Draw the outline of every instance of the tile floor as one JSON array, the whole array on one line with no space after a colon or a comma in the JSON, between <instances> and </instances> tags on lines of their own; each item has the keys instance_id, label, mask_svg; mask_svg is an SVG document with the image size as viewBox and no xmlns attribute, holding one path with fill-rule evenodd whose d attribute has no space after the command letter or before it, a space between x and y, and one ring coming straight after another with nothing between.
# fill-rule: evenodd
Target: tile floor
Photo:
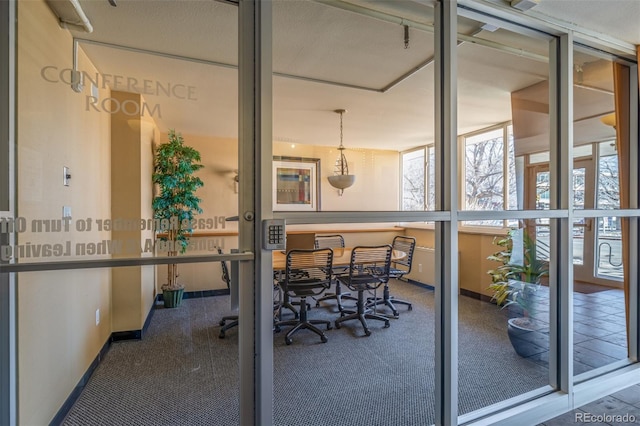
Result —
<instances>
[{"instance_id":1,"label":"tile floor","mask_svg":"<svg viewBox=\"0 0 640 426\"><path fill-rule=\"evenodd\" d=\"M627 357L626 325L623 290L614 289L586 294L582 293L574 293L574 374L577 375L612 363ZM577 409L542 423L541 426L554 426L584 424L595 425L613 425L640 424L640 385L633 385L628 388L585 405ZM541 300L541 305L548 305L547 301Z\"/></svg>"},{"instance_id":2,"label":"tile floor","mask_svg":"<svg viewBox=\"0 0 640 426\"><path fill-rule=\"evenodd\" d=\"M623 289L610 289L608 290L586 294L575 292L573 296L574 308L574 376L610 364L627 357L626 325ZM535 311L537 319L548 322L549 304L548 287L542 286L536 293ZM542 365L548 365L548 341L539 343L545 346L544 350L538 350L531 348L532 355L529 359Z\"/></svg>"}]
</instances>

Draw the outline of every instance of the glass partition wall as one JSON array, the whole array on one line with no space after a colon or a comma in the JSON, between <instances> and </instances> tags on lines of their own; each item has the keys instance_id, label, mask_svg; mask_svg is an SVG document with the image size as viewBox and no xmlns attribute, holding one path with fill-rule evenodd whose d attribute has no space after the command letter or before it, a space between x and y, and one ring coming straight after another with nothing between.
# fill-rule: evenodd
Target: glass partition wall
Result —
<instances>
[{"instance_id":1,"label":"glass partition wall","mask_svg":"<svg viewBox=\"0 0 640 426\"><path fill-rule=\"evenodd\" d=\"M94 422L115 408L129 419L162 423L286 424L293 423L453 424L505 420L520 424L538 423L636 379L638 348L637 218L637 174L628 167L637 151L637 127L628 116L637 113L637 67L626 50L617 57L589 49L583 38L573 47L574 32L477 2L322 2L310 1L161 3L151 11L142 2L82 3L94 31L59 24L52 2L17 2L17 23L16 158L15 212L2 221L2 277L18 278L18 423ZM361 309L380 318L367 318L369 336L359 318L338 321L358 312L358 288L343 284L342 310L333 296L285 299L275 259L286 255L265 250L258 227L269 218L285 219L287 234L342 235L345 248L390 244L407 237L412 246L396 246L393 267L410 257L411 269L361 293ZM154 160L174 128L200 155L200 208L195 221L156 217L152 202L163 191L153 183ZM162 308L162 285L175 259L186 297L178 308ZM305 328L284 339L290 327L276 321L301 319L302 302L307 318L330 321L321 327L327 341ZM185 252L174 257L167 238L182 227L191 230ZM538 328L512 334L509 324L526 318ZM127 404L144 399L144 410ZM178 408L163 409L169 398Z\"/></svg>"},{"instance_id":2,"label":"glass partition wall","mask_svg":"<svg viewBox=\"0 0 640 426\"><path fill-rule=\"evenodd\" d=\"M215 328L224 315L234 314L221 261L232 259L230 251L238 248L239 223L226 220L238 214L238 98L237 7L219 2L157 3L151 11L144 2L83 2L75 11L88 17L84 26L63 23L72 19L63 2L16 2L16 125L17 131L15 168L17 179L15 216L1 222L2 233L15 236L15 244L2 243L0 256L18 270L18 416L19 424L93 423L124 414L128 422L176 423L198 418L197 422L239 422L238 392L229 392L229 386L239 388L238 346L236 342L219 340ZM170 310L172 289L180 288L183 300Z\"/></svg>"},{"instance_id":3,"label":"glass partition wall","mask_svg":"<svg viewBox=\"0 0 640 426\"><path fill-rule=\"evenodd\" d=\"M463 35L457 47L458 71L457 77L458 95L458 163L461 177L459 197L460 214L473 212L479 219L460 222L458 231L459 271L459 313L458 318L459 348L458 411L462 415L497 404L508 405L512 398L535 391L550 391L549 358L550 299L549 294L549 230L547 226L546 242L535 233L535 216L516 216L511 212L526 209L527 187L526 159L532 154L549 150L550 144L550 50L554 37L495 19L474 19L458 17L458 31Z\"/></svg>"},{"instance_id":4,"label":"glass partition wall","mask_svg":"<svg viewBox=\"0 0 640 426\"><path fill-rule=\"evenodd\" d=\"M574 295L574 373L579 382L628 358L627 308L624 300L629 287L628 265L629 235L628 218L617 217L615 213L629 208L629 148L628 96L622 92L629 84L629 69L614 58L579 46L574 46L574 149L573 170L575 215L573 231Z\"/></svg>"},{"instance_id":5,"label":"glass partition wall","mask_svg":"<svg viewBox=\"0 0 640 426\"><path fill-rule=\"evenodd\" d=\"M397 211L423 212L434 208L433 184L433 159L430 184L426 182L426 162L429 155L433 158L434 128L434 43L433 8L405 2L403 11L383 2L360 4L278 1L273 3L273 137L273 211L287 220L287 251L297 234L312 233L321 247L326 236L339 235L345 248L333 246L335 263L347 264L342 270L340 303L331 294L311 301L308 319L330 321L330 327L318 325L328 339L324 344L318 335L303 328L291 335L292 343L284 339L294 325L284 325L274 335L274 423L381 424L431 424L436 422L433 384L435 367L435 242L433 226L424 224L428 217L416 214L409 221ZM344 259L343 253L357 247L391 245L403 252L410 266L395 262L391 265L409 273L391 278L387 286L365 289L361 296L355 286L349 284L349 257ZM368 334L359 318L347 319L358 311L358 296L362 297ZM289 308L283 314L281 319L296 322ZM401 158L400 152L407 150L413 155ZM406 26L396 23L399 12ZM430 155L421 147L431 144ZM334 282L328 292L336 293Z\"/></svg>"}]
</instances>

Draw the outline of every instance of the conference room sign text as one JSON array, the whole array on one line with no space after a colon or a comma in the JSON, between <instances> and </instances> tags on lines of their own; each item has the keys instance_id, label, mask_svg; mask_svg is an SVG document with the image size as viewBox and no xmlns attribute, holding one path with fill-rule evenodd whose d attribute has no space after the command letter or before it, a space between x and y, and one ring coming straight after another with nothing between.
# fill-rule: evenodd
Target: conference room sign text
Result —
<instances>
[{"instance_id":1,"label":"conference room sign text","mask_svg":"<svg viewBox=\"0 0 640 426\"><path fill-rule=\"evenodd\" d=\"M104 89L111 86L111 89L151 96L162 96L182 100L197 101L196 87L179 83L165 82L147 79L140 80L134 77L101 73L92 73L66 68L60 69L54 65L41 67L40 74L45 81L55 84L59 83L71 86L76 91L83 92L85 81L89 81L94 87ZM138 117L147 115L153 117L162 118L160 104L151 105L144 101L126 100L122 101L111 97L100 99L92 94L85 96L85 111L106 112L112 114L121 112L127 116Z\"/></svg>"},{"instance_id":2,"label":"conference room sign text","mask_svg":"<svg viewBox=\"0 0 640 426\"><path fill-rule=\"evenodd\" d=\"M202 231L221 230L226 228L225 216L179 220L176 216L168 219L131 218L99 219L87 218L73 219L68 217L60 219L28 219L24 217L8 218L0 218L0 233L7 234L65 234L95 232L118 232L149 231L163 233L180 229L190 232L198 230ZM47 243L33 243L29 241L13 245L9 244L0 246L0 260L5 262L22 259L78 257L76 256L137 255L142 253L161 254L175 251L180 252L182 247L180 242L166 241L154 238L140 239L127 238L119 239L103 239L91 242L74 242L70 240ZM199 237L188 239L187 252L206 251L215 251L219 248L224 248L224 238Z\"/></svg>"}]
</instances>

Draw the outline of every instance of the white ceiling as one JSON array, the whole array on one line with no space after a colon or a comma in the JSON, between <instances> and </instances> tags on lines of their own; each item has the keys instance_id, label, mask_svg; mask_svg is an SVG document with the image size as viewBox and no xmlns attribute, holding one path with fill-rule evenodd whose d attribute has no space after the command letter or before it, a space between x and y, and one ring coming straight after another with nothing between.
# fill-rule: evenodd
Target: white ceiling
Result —
<instances>
[{"instance_id":1,"label":"white ceiling","mask_svg":"<svg viewBox=\"0 0 640 426\"><path fill-rule=\"evenodd\" d=\"M312 1L276 0L274 4L273 64L274 140L317 145L337 145L339 141L339 117L332 111L342 107L349 111L344 117L344 143L347 148L377 148L401 150L430 142L433 138L433 65L428 65L384 93L378 91L433 56L433 35L427 31L411 28L409 49L404 49L402 26ZM152 81L193 86L196 100L181 100L174 97L145 95L146 103L160 105L162 117L157 121L162 131L172 127L183 133L227 137L237 137L237 7L211 0L151 1L117 0L118 7L111 7L106 0L79 0L94 29L93 34L74 32L75 37L228 65L223 66L85 43L80 44L101 73ZM549 64L465 41L459 48L459 129L463 133L511 119L510 93L547 80ZM590 28L600 31L609 28L608 33L629 42L640 43L637 17L640 0L603 0L599 2L584 0L542 0L535 9L558 18L570 17L571 22L591 24L597 14L613 19L613 8L625 7L618 24L606 27L599 18ZM423 23L432 23L432 10L428 1L397 0L385 2L364 0L351 0L355 3ZM546 40L532 40L500 29L492 33L481 31L475 37L499 41L512 47L539 53L547 50ZM480 30L481 23L460 19L460 32L470 34ZM344 85L358 85L372 90L349 88ZM327 84L307 79L331 81L339 84ZM113 89L127 90L126 83Z\"/></svg>"}]
</instances>

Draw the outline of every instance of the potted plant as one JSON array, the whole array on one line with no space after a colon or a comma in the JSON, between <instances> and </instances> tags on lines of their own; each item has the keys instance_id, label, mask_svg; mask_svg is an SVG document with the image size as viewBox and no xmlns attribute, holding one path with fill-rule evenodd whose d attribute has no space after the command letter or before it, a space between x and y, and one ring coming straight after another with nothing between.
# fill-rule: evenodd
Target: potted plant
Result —
<instances>
[{"instance_id":1,"label":"potted plant","mask_svg":"<svg viewBox=\"0 0 640 426\"><path fill-rule=\"evenodd\" d=\"M494 238L494 242L501 249L487 258L500 264L497 268L487 271L493 280L489 288L493 291L492 299L498 306L509 307L511 317L508 322L508 334L513 347L519 355L526 357L548 351L548 322L536 317L536 306L540 303L540 299L537 295L541 285L541 280L548 275L547 263L537 258L535 241L529 235L526 229L511 229L504 238Z\"/></svg>"},{"instance_id":2,"label":"potted plant","mask_svg":"<svg viewBox=\"0 0 640 426\"><path fill-rule=\"evenodd\" d=\"M170 129L168 136L168 142L160 145L157 149L154 156L154 171L152 177L153 183L159 185L159 193L153 200L154 219L165 220L161 223L167 224L168 229L163 229L161 240L167 242L168 256L175 256L186 251L188 244L188 237L192 232L191 221L196 213L203 213L199 205L201 200L195 194L196 190L203 186L203 181L193 174L204 166L199 163L201 159L198 151L184 144L182 135ZM178 269L177 264L168 264L167 282L162 285L163 296L165 307L179 307L185 287L178 281Z\"/></svg>"}]
</instances>

